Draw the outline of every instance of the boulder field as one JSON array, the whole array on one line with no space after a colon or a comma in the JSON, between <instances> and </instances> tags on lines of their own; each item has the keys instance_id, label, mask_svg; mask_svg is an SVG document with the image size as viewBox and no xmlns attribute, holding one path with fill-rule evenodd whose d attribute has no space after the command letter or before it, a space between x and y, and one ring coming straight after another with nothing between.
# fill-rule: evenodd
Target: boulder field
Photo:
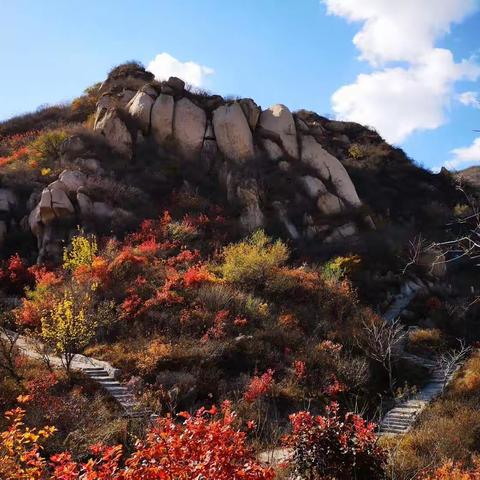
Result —
<instances>
[{"instance_id":1,"label":"boulder field","mask_svg":"<svg viewBox=\"0 0 480 480\"><path fill-rule=\"evenodd\" d=\"M136 162L139 143L147 142L175 156L183 168L197 171L213 180L223 194L226 203L235 205L238 210L238 227L246 233L275 223L292 241L305 240L324 242L334 242L353 236L361 229L374 228L373 222L362 210L362 204L354 184L341 162L324 148L318 134L320 127L278 103L264 110L249 98L227 100L217 95L198 94L186 89L183 80L172 77L167 81L158 82L148 78L126 78L108 79L102 84L94 118L93 129L124 162ZM69 229L84 225L92 218L106 222L130 217L128 210L113 206L107 197L101 200L90 198L85 185L93 178L108 176L108 168L92 148L87 148L75 134L62 144L62 160L68 166L57 179L30 199L31 211L24 222L37 239L39 262L59 260L62 242ZM0 190L0 237L6 233L9 213L16 203L13 193ZM163 161L160 152L157 161Z\"/></svg>"}]
</instances>

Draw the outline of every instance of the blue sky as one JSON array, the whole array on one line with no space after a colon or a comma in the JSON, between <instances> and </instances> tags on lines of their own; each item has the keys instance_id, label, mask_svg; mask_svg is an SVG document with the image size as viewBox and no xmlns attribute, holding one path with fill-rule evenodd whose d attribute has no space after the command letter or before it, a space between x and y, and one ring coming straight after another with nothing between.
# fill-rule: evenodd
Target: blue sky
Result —
<instances>
[{"instance_id":1,"label":"blue sky","mask_svg":"<svg viewBox=\"0 0 480 480\"><path fill-rule=\"evenodd\" d=\"M160 54L152 68L158 76L179 72L201 86L224 95L250 96L264 107L281 102L293 109L306 108L334 117L357 120L373 126L390 141L403 147L410 156L427 167L436 168L444 164L460 168L480 162L480 135L471 130L480 128L480 18L480 0L402 0L243 0L239 2L224 0L140 0L136 2L121 0L0 0L0 63L3 67L0 77L0 119L36 109L39 105L72 99L90 84L104 79L111 66L135 58L147 65Z\"/></svg>"}]
</instances>

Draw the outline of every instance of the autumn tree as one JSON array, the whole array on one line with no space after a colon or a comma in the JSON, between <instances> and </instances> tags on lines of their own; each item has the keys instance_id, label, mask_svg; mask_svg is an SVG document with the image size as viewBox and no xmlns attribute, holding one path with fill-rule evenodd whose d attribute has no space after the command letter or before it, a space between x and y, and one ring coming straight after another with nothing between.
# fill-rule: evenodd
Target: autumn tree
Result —
<instances>
[{"instance_id":1,"label":"autumn tree","mask_svg":"<svg viewBox=\"0 0 480 480\"><path fill-rule=\"evenodd\" d=\"M88 314L88 306L91 300L89 293L78 296L74 296L74 292L66 290L61 300L60 298L41 320L41 336L44 342L53 349L54 352L59 355L68 374L70 374L71 366L74 357L84 349L94 337L96 333L97 325L96 321L93 315Z\"/></svg>"},{"instance_id":2,"label":"autumn tree","mask_svg":"<svg viewBox=\"0 0 480 480\"><path fill-rule=\"evenodd\" d=\"M72 238L70 247L64 249L63 256L63 269L73 272L80 266L91 266L98 251L97 241L95 236L87 236L81 230L80 233Z\"/></svg>"}]
</instances>

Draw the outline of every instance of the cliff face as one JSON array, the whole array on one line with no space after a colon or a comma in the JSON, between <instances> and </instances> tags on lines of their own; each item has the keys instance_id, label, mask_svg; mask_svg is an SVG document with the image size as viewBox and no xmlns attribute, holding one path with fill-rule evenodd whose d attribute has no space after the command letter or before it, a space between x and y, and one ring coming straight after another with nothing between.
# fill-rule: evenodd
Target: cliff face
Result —
<instances>
[{"instance_id":1,"label":"cliff face","mask_svg":"<svg viewBox=\"0 0 480 480\"><path fill-rule=\"evenodd\" d=\"M433 201L451 187L450 182L416 167L399 151L385 144L378 134L355 123L331 121L308 111L291 112L285 105L277 104L263 111L250 97L232 100L186 89L183 81L177 78L156 82L150 74L139 68L118 68L98 87L92 131L83 130L69 136L62 144L60 154L62 173L42 190L33 189L25 206L28 218L23 218L21 225L32 232L37 241L39 262L58 261L66 238L79 226L106 231L117 228L126 229L154 212L156 199L167 192L165 177L173 170L186 189L202 188L236 213L238 230L249 232L259 228L272 229L294 241L337 242L375 228L373 217L383 220L394 211L409 220L409 202L426 190ZM5 237L12 228L13 210L18 209L14 191L4 188L0 193L0 236Z\"/></svg>"}]
</instances>

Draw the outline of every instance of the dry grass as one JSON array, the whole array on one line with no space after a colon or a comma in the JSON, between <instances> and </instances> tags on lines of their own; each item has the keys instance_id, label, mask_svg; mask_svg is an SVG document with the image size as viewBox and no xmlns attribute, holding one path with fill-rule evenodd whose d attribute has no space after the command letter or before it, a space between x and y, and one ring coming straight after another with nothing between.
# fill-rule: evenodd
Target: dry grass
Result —
<instances>
[{"instance_id":1,"label":"dry grass","mask_svg":"<svg viewBox=\"0 0 480 480\"><path fill-rule=\"evenodd\" d=\"M410 332L408 336L408 349L416 352L427 351L438 351L445 347L445 341L444 337L442 333L439 329L433 328L425 328L421 329L416 329Z\"/></svg>"}]
</instances>

